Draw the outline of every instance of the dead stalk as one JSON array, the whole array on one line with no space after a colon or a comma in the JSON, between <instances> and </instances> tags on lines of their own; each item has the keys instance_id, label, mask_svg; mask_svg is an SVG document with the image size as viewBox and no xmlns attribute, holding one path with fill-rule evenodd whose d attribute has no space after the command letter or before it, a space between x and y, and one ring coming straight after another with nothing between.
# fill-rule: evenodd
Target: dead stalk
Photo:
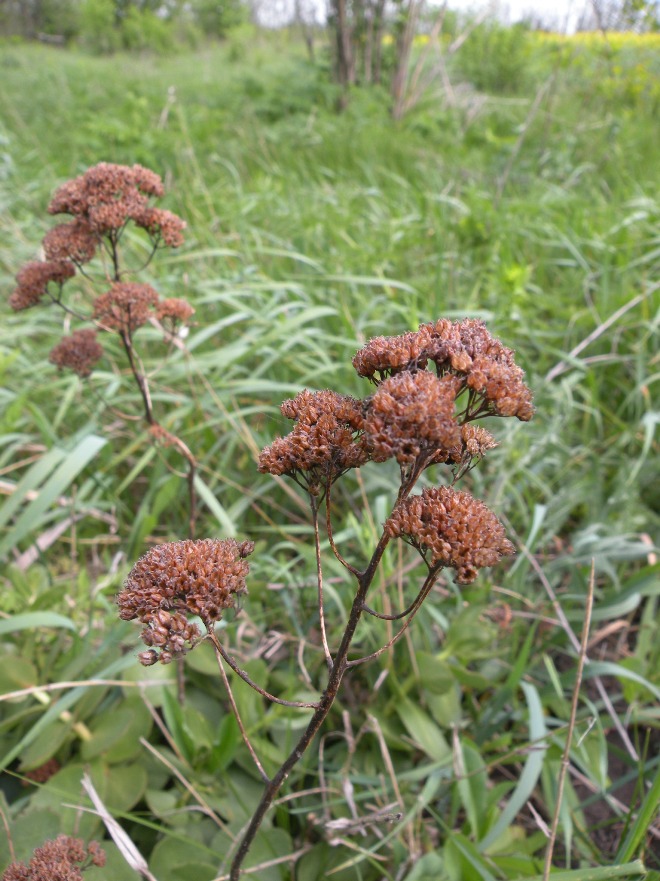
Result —
<instances>
[{"instance_id":1,"label":"dead stalk","mask_svg":"<svg viewBox=\"0 0 660 881\"><path fill-rule=\"evenodd\" d=\"M586 661L595 585L595 561L592 560L591 570L586 599L583 627L581 635L575 683L573 690L571 708L564 749L558 781L555 808L546 850L543 881L549 881L552 864L553 853L556 840L565 783L570 763L570 755L579 701L583 672Z\"/></svg>"}]
</instances>

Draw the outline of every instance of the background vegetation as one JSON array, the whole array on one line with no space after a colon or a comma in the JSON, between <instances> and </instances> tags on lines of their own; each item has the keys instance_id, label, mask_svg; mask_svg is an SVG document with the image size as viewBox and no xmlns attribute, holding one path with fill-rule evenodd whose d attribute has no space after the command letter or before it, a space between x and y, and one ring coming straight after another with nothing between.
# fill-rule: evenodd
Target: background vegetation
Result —
<instances>
[{"instance_id":1,"label":"background vegetation","mask_svg":"<svg viewBox=\"0 0 660 881\"><path fill-rule=\"evenodd\" d=\"M166 178L167 206L188 220L186 246L158 257L143 276L165 296L186 296L197 310L184 351L177 351L157 373L157 399L169 409L168 424L199 455L203 536L247 536L257 542L246 607L226 625L227 639L252 676L271 691L298 700L310 692L297 660L301 650L312 681L322 674L312 594L314 559L299 497L255 470L256 451L288 428L277 404L304 387L367 395L349 362L356 348L373 335L399 333L440 316L479 316L516 352L536 396L537 414L531 425L491 425L502 442L474 476L474 491L506 518L519 558L461 591L448 579L392 653L352 673L323 738L288 783L290 798L273 813L251 858L253 865L302 851L295 868L276 862L256 874L260 879L390 879L467 881L540 877L566 736L591 560L595 561L595 609L554 859L554 878L660 877L658 841L660 652L658 635L660 476L657 454L660 225L660 47L653 37L561 38L484 23L454 53L444 36L443 71L395 124L385 87L354 88L342 115L323 50L312 63L297 35L236 28L226 43L177 54L103 57L32 44L4 43L0 49L0 281L8 297L14 276L51 224L44 211L54 187L98 161L147 164ZM159 880L215 878L260 789L204 646L188 656L186 704L178 706L171 667L143 669L136 664L137 628L117 620L113 599L134 559L153 543L186 536L186 486L139 425L126 420L137 395L117 358L96 371L87 386L47 364L48 352L62 331L62 314L45 308L14 315L3 305L0 347L0 553L4 560L0 598L0 754L3 773L0 802L18 858L59 831L103 837L101 820L78 810L84 768ZM367 466L337 505L342 545L362 560L392 486ZM236 695L258 750L277 766L307 715L263 703L238 684ZM410 557L390 556L379 594L394 610L417 590ZM340 633L346 610L344 572L332 571L329 616ZM385 624L364 624L359 646L367 652L382 642ZM107 841L112 878L138 878ZM379 811L397 818L355 828L348 822ZM1 842L0 867L11 859Z\"/></svg>"}]
</instances>

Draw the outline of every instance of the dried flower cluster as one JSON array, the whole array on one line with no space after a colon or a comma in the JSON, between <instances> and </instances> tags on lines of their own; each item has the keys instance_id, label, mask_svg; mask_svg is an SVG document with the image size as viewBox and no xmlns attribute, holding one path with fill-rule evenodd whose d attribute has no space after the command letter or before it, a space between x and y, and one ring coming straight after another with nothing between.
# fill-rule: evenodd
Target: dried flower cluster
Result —
<instances>
[{"instance_id":1,"label":"dried flower cluster","mask_svg":"<svg viewBox=\"0 0 660 881\"><path fill-rule=\"evenodd\" d=\"M168 298L159 302L156 307L156 317L161 321L167 321L174 325L177 322L185 323L191 318L195 311L193 307L185 300L178 298Z\"/></svg>"},{"instance_id":2,"label":"dried flower cluster","mask_svg":"<svg viewBox=\"0 0 660 881\"><path fill-rule=\"evenodd\" d=\"M430 558L430 564L454 568L457 573L457 582L463 584L471 583L476 578L479 568L495 565L501 557L515 553L514 545L506 538L504 528L498 519L482 502L465 492L456 491L449 487L425 488L420 495L411 496L397 506L385 525L386 533L392 537L402 537Z\"/></svg>"},{"instance_id":3,"label":"dried flower cluster","mask_svg":"<svg viewBox=\"0 0 660 881\"><path fill-rule=\"evenodd\" d=\"M531 393L523 381L523 372L514 362L513 352L494 339L480 321L466 320L459 323L442 320L420 326L419 330L394 337L376 337L355 354L353 364L359 374L377 382L376 393L362 402L329 391L300 393L293 401L285 401L280 411L297 422L291 434L277 439L260 453L259 470L277 475L289 475L313 488L333 481L348 469L360 466L369 460L380 462L393 457L403 467L450 461L464 470L496 444L489 432L467 426L470 421L484 415L513 416L526 421L533 415ZM467 400L458 414L456 401L467 388ZM425 370L429 362L435 363L436 373Z\"/></svg>"},{"instance_id":4,"label":"dried flower cluster","mask_svg":"<svg viewBox=\"0 0 660 881\"><path fill-rule=\"evenodd\" d=\"M128 167L101 162L78 177L63 184L55 193L48 208L50 214L70 214L74 218L51 229L43 239L44 261L31 261L16 274L17 286L9 298L10 305L16 312L35 306L45 298L62 305L62 289L65 282L76 274L76 270L93 259L97 252L103 252L112 269L110 288L95 298L90 314L81 317L94 322L100 329L120 333L128 346L132 333L153 317L163 321L168 332L173 334L178 323L186 322L195 311L185 300L174 298L160 300L155 290L147 284L125 281L120 267L118 244L124 227L131 222L147 232L152 244L152 255L159 246L178 247L183 243L184 222L172 212L154 208L149 200L163 195L163 184L157 173L138 165ZM79 331L62 340L51 352L50 359L57 367L73 369L81 378L88 376L103 353L91 331Z\"/></svg>"},{"instance_id":5,"label":"dried flower cluster","mask_svg":"<svg viewBox=\"0 0 660 881\"><path fill-rule=\"evenodd\" d=\"M527 422L533 416L532 395L523 380L523 371L515 364L513 352L491 336L483 322L469 319L455 323L442 319L434 323L422 324L417 332L395 337L376 337L355 354L353 364L358 374L378 383L389 377L404 372L416 372L425 368L432 361L439 376L449 373L461 378L463 388L470 389L471 399L468 405L467 416L473 418L484 415L513 416Z\"/></svg>"},{"instance_id":6,"label":"dried flower cluster","mask_svg":"<svg viewBox=\"0 0 660 881\"><path fill-rule=\"evenodd\" d=\"M348 469L359 467L369 459L363 434L364 420L361 401L327 390L314 393L304 390L293 399L282 402L281 411L284 416L297 422L293 431L284 438L278 438L261 452L258 467L260 471L278 475L285 474L302 478L315 491L327 482L331 483Z\"/></svg>"},{"instance_id":7,"label":"dried flower cluster","mask_svg":"<svg viewBox=\"0 0 660 881\"><path fill-rule=\"evenodd\" d=\"M101 163L89 169L82 175L62 185L56 192L48 208L50 214L68 214L85 221L90 235L98 240L105 234L118 232L131 220L152 234L159 235L161 225L167 228L169 239L175 239L184 227L183 222L170 212L154 209L149 202L150 197L162 197L164 190L161 179L155 172L138 165L131 167L106 163Z\"/></svg>"},{"instance_id":8,"label":"dried flower cluster","mask_svg":"<svg viewBox=\"0 0 660 881\"><path fill-rule=\"evenodd\" d=\"M64 337L50 352L49 360L60 369L65 368L71 369L81 377L88 377L103 355L103 348L98 342L96 333L93 329L85 328L76 331L69 336Z\"/></svg>"},{"instance_id":9,"label":"dried flower cluster","mask_svg":"<svg viewBox=\"0 0 660 881\"><path fill-rule=\"evenodd\" d=\"M16 275L17 287L10 296L9 304L14 311L20 311L36 306L47 293L49 284L53 283L61 289L64 282L75 274L75 267L68 261L55 260L43 262L35 261L27 263Z\"/></svg>"},{"instance_id":10,"label":"dried flower cluster","mask_svg":"<svg viewBox=\"0 0 660 881\"><path fill-rule=\"evenodd\" d=\"M448 451L460 443L460 428L454 417L456 395L460 389L460 380L453 376L438 377L428 371L412 372L405 371L392 376L382 382L366 406L365 432L370 452L374 461L381 462L393 457L402 465L411 464L421 456L434 456L440 451Z\"/></svg>"},{"instance_id":11,"label":"dried flower cluster","mask_svg":"<svg viewBox=\"0 0 660 881\"><path fill-rule=\"evenodd\" d=\"M148 321L151 310L158 302L158 294L150 285L136 282L115 282L108 291L97 297L94 303L94 317L103 327L115 330L121 333L130 334Z\"/></svg>"},{"instance_id":12,"label":"dried flower cluster","mask_svg":"<svg viewBox=\"0 0 660 881\"><path fill-rule=\"evenodd\" d=\"M86 849L82 840L61 834L57 839L47 841L40 847L36 848L28 864L17 862L10 864L2 875L2 881L83 881L83 871L90 866L104 867L105 863L105 854L96 841L91 842Z\"/></svg>"},{"instance_id":13,"label":"dried flower cluster","mask_svg":"<svg viewBox=\"0 0 660 881\"><path fill-rule=\"evenodd\" d=\"M140 655L141 663L147 666L159 661L166 663L188 651L201 636L198 626L188 621L186 615L198 615L209 630L221 618L225 609L235 606L237 597L246 592L245 580L249 571L249 565L246 559L255 547L250 541L239 543L232 539L219 540L208 539L195 541L189 540L163 544L152 549L136 563L117 599L120 617L125 620L139 619L145 626L141 637L150 650Z\"/></svg>"}]
</instances>

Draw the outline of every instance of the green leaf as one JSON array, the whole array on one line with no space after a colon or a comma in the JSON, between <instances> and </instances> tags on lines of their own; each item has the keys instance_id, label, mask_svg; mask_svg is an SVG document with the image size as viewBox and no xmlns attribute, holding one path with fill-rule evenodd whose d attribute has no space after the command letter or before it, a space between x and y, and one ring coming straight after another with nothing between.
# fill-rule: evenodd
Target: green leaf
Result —
<instances>
[{"instance_id":1,"label":"green leaf","mask_svg":"<svg viewBox=\"0 0 660 881\"><path fill-rule=\"evenodd\" d=\"M62 830L60 811L31 806L10 823L11 842L16 860L27 863L32 855L35 848L41 846L45 840L55 839ZM0 873L4 870L11 861L11 853L9 847L9 840L4 833L0 838ZM10 814L3 811L5 818Z\"/></svg>"},{"instance_id":2,"label":"green leaf","mask_svg":"<svg viewBox=\"0 0 660 881\"><path fill-rule=\"evenodd\" d=\"M449 761L451 757L451 750L442 732L435 722L416 704L406 698L397 702L397 712L403 724L413 740L428 756L436 761Z\"/></svg>"},{"instance_id":3,"label":"green leaf","mask_svg":"<svg viewBox=\"0 0 660 881\"><path fill-rule=\"evenodd\" d=\"M655 686L645 678L631 670L616 663L605 661L591 661L585 666L584 675L585 679L597 676L612 676L623 679L629 679L643 686L652 693L656 700L660 701L660 689Z\"/></svg>"},{"instance_id":4,"label":"green leaf","mask_svg":"<svg viewBox=\"0 0 660 881\"><path fill-rule=\"evenodd\" d=\"M621 843L616 855L616 862L628 860L633 856L649 834L649 828L657 817L660 806L660 768L656 765L655 774L651 788L647 792L645 797L637 813L635 821L630 828L625 838Z\"/></svg>"},{"instance_id":5,"label":"green leaf","mask_svg":"<svg viewBox=\"0 0 660 881\"><path fill-rule=\"evenodd\" d=\"M28 660L19 656L7 656L5 662L0 665L0 694L32 687L36 685L38 681L38 673L34 665Z\"/></svg>"},{"instance_id":6,"label":"green leaf","mask_svg":"<svg viewBox=\"0 0 660 881\"><path fill-rule=\"evenodd\" d=\"M532 795L542 770L545 756L548 746L542 739L547 733L542 704L537 689L529 683L521 682L521 687L526 698L529 714L529 739L533 743L517 784L512 794L500 816L484 839L480 841L478 846L480 851L486 851L490 845L495 843L500 836L513 821Z\"/></svg>"},{"instance_id":7,"label":"green leaf","mask_svg":"<svg viewBox=\"0 0 660 881\"><path fill-rule=\"evenodd\" d=\"M29 770L39 767L55 755L71 733L71 724L57 720L40 734L21 755L21 771Z\"/></svg>"},{"instance_id":8,"label":"green leaf","mask_svg":"<svg viewBox=\"0 0 660 881\"><path fill-rule=\"evenodd\" d=\"M143 749L139 742L140 737L147 737L153 724L151 715L141 698L132 697L119 704L113 704L96 716L90 727L92 738L83 742L80 752L81 758L88 760L101 755L108 763L122 762L132 757Z\"/></svg>"},{"instance_id":9,"label":"green leaf","mask_svg":"<svg viewBox=\"0 0 660 881\"><path fill-rule=\"evenodd\" d=\"M457 782L458 791L466 813L473 835L478 839L484 834L488 819L486 811L488 805L487 790L487 777L485 765L481 756L477 749L468 742L459 741L458 746L460 765L460 775Z\"/></svg>"},{"instance_id":10,"label":"green leaf","mask_svg":"<svg viewBox=\"0 0 660 881\"><path fill-rule=\"evenodd\" d=\"M0 542L0 556L4 555L37 527L43 515L68 488L78 475L103 447L107 443L106 439L93 435L88 435L79 442L74 449L70 451L44 484L35 499L29 502L10 530Z\"/></svg>"},{"instance_id":11,"label":"green leaf","mask_svg":"<svg viewBox=\"0 0 660 881\"><path fill-rule=\"evenodd\" d=\"M194 479L194 486L200 498L206 505L214 516L226 537L234 537L236 533L236 528L234 523L224 508L207 485L197 473Z\"/></svg>"},{"instance_id":12,"label":"green leaf","mask_svg":"<svg viewBox=\"0 0 660 881\"><path fill-rule=\"evenodd\" d=\"M53 448L34 464L14 488L12 493L0 508L0 527L5 526L23 502L27 494L38 487L53 471L66 455L64 451L58 448Z\"/></svg>"},{"instance_id":13,"label":"green leaf","mask_svg":"<svg viewBox=\"0 0 660 881\"><path fill-rule=\"evenodd\" d=\"M216 738L211 751L207 764L208 770L212 773L226 769L235 755L240 741L240 731L236 720L233 714L227 714L223 719L218 728Z\"/></svg>"},{"instance_id":14,"label":"green leaf","mask_svg":"<svg viewBox=\"0 0 660 881\"><path fill-rule=\"evenodd\" d=\"M9 618L0 620L0 635L28 629L35 629L40 627L65 628L71 630L76 630L77 628L74 622L69 618L53 612L43 611L38 612L28 612L14 615Z\"/></svg>"},{"instance_id":15,"label":"green leaf","mask_svg":"<svg viewBox=\"0 0 660 881\"><path fill-rule=\"evenodd\" d=\"M554 872L549 876L554 881L610 881L610 879L623 878L630 876L638 876L647 874L642 861L638 860L627 864L605 867L591 868ZM524 881L544 881L544 875L536 875Z\"/></svg>"}]
</instances>

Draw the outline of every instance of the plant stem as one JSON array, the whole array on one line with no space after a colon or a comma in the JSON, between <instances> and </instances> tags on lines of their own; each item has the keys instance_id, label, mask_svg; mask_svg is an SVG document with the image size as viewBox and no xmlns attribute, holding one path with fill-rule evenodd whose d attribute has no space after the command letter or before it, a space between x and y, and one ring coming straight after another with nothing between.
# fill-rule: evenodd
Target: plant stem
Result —
<instances>
[{"instance_id":1,"label":"plant stem","mask_svg":"<svg viewBox=\"0 0 660 881\"><path fill-rule=\"evenodd\" d=\"M358 587L344 633L330 672L327 686L305 731L288 757L266 787L234 858L230 872L230 881L238 881L240 874L240 867L259 829L265 815L276 795L294 767L302 757L328 715L336 697L346 668L348 651L364 608L364 601L389 538L384 533L380 539L367 568L364 572L357 575Z\"/></svg>"}]
</instances>

